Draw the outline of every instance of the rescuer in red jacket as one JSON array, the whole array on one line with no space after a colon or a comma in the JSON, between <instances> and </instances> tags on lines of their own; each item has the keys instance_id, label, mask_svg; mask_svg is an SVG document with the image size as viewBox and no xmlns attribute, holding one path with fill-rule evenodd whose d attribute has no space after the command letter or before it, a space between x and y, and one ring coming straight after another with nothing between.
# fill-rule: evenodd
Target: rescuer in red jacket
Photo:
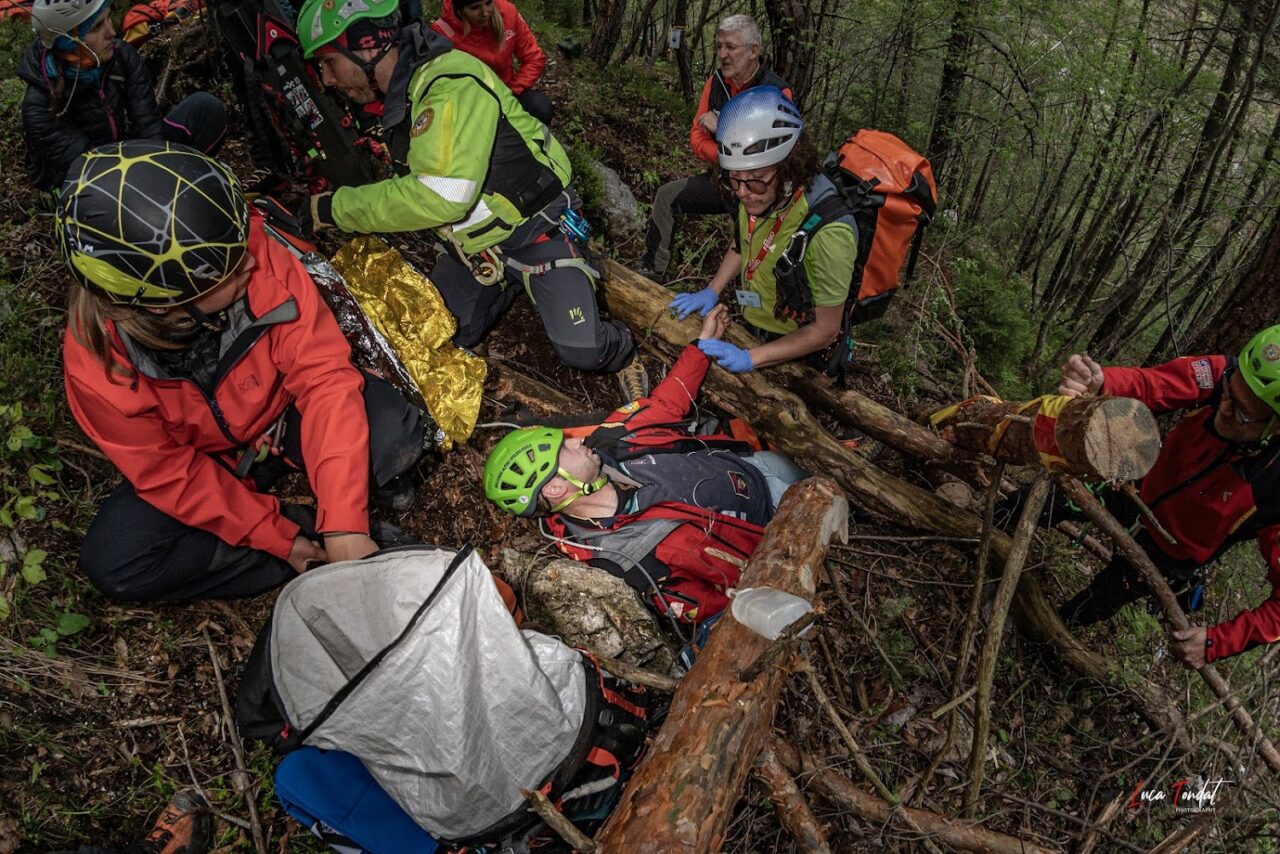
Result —
<instances>
[{"instance_id":1,"label":"rescuer in red jacket","mask_svg":"<svg viewBox=\"0 0 1280 854\"><path fill-rule=\"evenodd\" d=\"M509 0L444 0L441 17L432 22L432 29L449 39L456 48L474 56L492 68L513 93L525 111L545 124L550 124L554 112L553 105L545 95L533 88L538 81L546 64L546 57L528 24Z\"/></svg>"},{"instance_id":2,"label":"rescuer in red jacket","mask_svg":"<svg viewBox=\"0 0 1280 854\"><path fill-rule=\"evenodd\" d=\"M656 193L646 231L646 247L642 262L642 272L651 278L660 279L669 265L677 218L682 214L703 215L728 214L736 210L736 200L724 193L712 173L717 163L716 133L719 113L732 98L744 90L759 86L776 86L790 100L794 100L789 84L768 66L762 55L762 41L759 27L749 15L735 14L724 18L718 25L714 43L716 67L706 81L690 130L690 143L693 154L710 166L702 172L662 185Z\"/></svg>"},{"instance_id":3,"label":"rescuer in red jacket","mask_svg":"<svg viewBox=\"0 0 1280 854\"><path fill-rule=\"evenodd\" d=\"M1235 359L1220 355L1184 357L1154 368L1102 367L1087 356L1073 355L1063 367L1059 393L1072 396L1101 393L1132 397L1146 403L1155 414L1187 410L1166 437L1156 464L1141 482L1140 495L1175 543L1154 532L1144 517L1138 540L1173 585L1194 588L1201 570L1238 542L1255 538L1267 564L1272 594L1260 604L1216 625L1172 631L1170 650L1178 660L1193 668L1280 639L1280 441L1274 441L1280 422L1280 325L1259 332ZM1104 619L1148 592L1128 563L1118 556L1062 609L1065 618L1081 625ZM1135 510L1122 514L1136 519Z\"/></svg>"},{"instance_id":4,"label":"rescuer in red jacket","mask_svg":"<svg viewBox=\"0 0 1280 854\"><path fill-rule=\"evenodd\" d=\"M266 234L226 167L186 146L137 139L92 150L74 160L58 206L57 229L64 258L78 282L69 293L69 321L64 344L64 377L71 411L86 434L120 470L126 480L106 498L85 537L79 562L97 588L118 601L250 596L284 582L313 562L355 559L375 551L367 508L371 485L404 502L406 473L422 453L422 417L389 384L363 374L351 363L349 346L307 273L288 250ZM299 504L284 507L264 490L290 469L305 471L318 501L314 513Z\"/></svg>"}]
</instances>

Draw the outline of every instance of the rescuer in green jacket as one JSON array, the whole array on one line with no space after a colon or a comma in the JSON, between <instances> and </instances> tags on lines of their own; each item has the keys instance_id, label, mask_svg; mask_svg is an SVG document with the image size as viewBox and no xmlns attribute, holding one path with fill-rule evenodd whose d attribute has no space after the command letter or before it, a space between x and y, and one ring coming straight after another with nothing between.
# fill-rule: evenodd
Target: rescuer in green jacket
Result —
<instances>
[{"instance_id":1,"label":"rescuer in green jacket","mask_svg":"<svg viewBox=\"0 0 1280 854\"><path fill-rule=\"evenodd\" d=\"M339 3L334 0L306 0L299 13L297 29L304 56L317 62L324 84L339 90L347 99L380 117L398 175L377 182L312 197L312 224L362 233L434 229L448 248L439 258L430 277L459 323L454 342L463 347L475 346L512 303L522 285L538 310L555 351L567 365L584 370L625 372L642 372L629 331L620 322L601 320L594 290L595 274L573 238L580 202L571 185L571 168L566 152L546 126L528 114L492 70L471 55L451 49L450 41L416 22L401 28L396 0Z\"/></svg>"}]
</instances>

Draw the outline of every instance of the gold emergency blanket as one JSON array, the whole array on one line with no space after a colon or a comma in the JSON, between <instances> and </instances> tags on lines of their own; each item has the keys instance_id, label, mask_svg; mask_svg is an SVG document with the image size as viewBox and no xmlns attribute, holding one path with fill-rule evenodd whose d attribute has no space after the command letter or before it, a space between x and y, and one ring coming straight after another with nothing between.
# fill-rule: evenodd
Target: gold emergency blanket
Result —
<instances>
[{"instance_id":1,"label":"gold emergency blanket","mask_svg":"<svg viewBox=\"0 0 1280 854\"><path fill-rule=\"evenodd\" d=\"M361 235L343 246L332 258L332 265L344 276L347 287L371 321L392 346L421 393L431 415L447 437L446 450L454 442L465 442L475 430L486 372L485 361L454 346L450 340L456 331L456 321L433 284L406 261L400 252L372 235Z\"/></svg>"}]
</instances>

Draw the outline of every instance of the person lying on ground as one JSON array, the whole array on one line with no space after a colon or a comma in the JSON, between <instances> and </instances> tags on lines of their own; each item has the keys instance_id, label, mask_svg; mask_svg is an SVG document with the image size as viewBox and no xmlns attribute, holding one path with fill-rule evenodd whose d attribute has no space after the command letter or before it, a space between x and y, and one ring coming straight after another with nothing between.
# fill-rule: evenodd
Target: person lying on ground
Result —
<instances>
[{"instance_id":1,"label":"person lying on ground","mask_svg":"<svg viewBox=\"0 0 1280 854\"><path fill-rule=\"evenodd\" d=\"M194 789L184 789L177 792L163 810L146 837L120 848L86 844L76 849L68 849L54 854L204 854L210 849L213 833L213 820L207 800Z\"/></svg>"},{"instance_id":2,"label":"person lying on ground","mask_svg":"<svg viewBox=\"0 0 1280 854\"><path fill-rule=\"evenodd\" d=\"M336 6L328 0L307 0L299 14L298 30L305 57L317 61L324 84L337 89L351 102L379 112L398 175L365 186L349 186L311 198L311 223L316 229L331 226L360 233L433 229L448 248L437 260L430 277L459 324L453 342L464 349L476 346L523 290L529 294L558 356L568 366L587 371L643 371L629 330L623 324L601 318L593 285L599 274L584 260L581 246L570 236L580 203L571 185L571 169L566 152L544 124L528 114L491 68L417 21L401 28L396 0L370 0L368 4ZM623 391L638 397L645 389L642 377Z\"/></svg>"},{"instance_id":3,"label":"person lying on ground","mask_svg":"<svg viewBox=\"0 0 1280 854\"><path fill-rule=\"evenodd\" d=\"M41 190L58 189L73 159L97 145L129 139L164 140L186 144L213 156L226 135L227 124L224 103L207 92L194 92L162 116L150 76L136 48L116 38L108 0L38 0L32 7L32 24L37 37L21 58L17 74L27 85L21 108L29 183Z\"/></svg>"},{"instance_id":4,"label":"person lying on ground","mask_svg":"<svg viewBox=\"0 0 1280 854\"><path fill-rule=\"evenodd\" d=\"M484 476L485 495L502 510L523 517L545 517L554 539L569 556L609 570L646 595L660 613L689 624L715 616L727 605L725 590L733 588L787 487L804 476L786 457L720 431L702 435L690 431L689 414L710 363L698 346L690 344L651 395L613 412L603 423L574 434L557 428L535 427L514 430L497 443L486 460ZM727 307L719 306L705 317L698 344L720 339L727 325Z\"/></svg>"},{"instance_id":5,"label":"person lying on ground","mask_svg":"<svg viewBox=\"0 0 1280 854\"><path fill-rule=\"evenodd\" d=\"M735 238L706 289L679 295L670 303L680 319L695 311L705 315L718 305L722 294L732 283L746 326L762 343L748 350L720 340L706 340L698 345L722 367L736 373L818 354L834 343L841 332L857 253L857 235L851 214L830 221L811 235L803 260L804 277L777 264L782 250L819 202L838 192L832 182L821 172L818 154L804 133L800 112L781 90L765 85L747 91L730 100L720 115L717 131L719 163L727 189L740 200Z\"/></svg>"},{"instance_id":6,"label":"person lying on ground","mask_svg":"<svg viewBox=\"0 0 1280 854\"><path fill-rule=\"evenodd\" d=\"M546 57L531 29L514 5L506 0L454 0L442 4L441 16L431 24L432 29L449 39L456 48L476 57L493 69L512 92L522 107L532 116L545 124L550 124L554 112L553 105L546 95L534 89L546 64Z\"/></svg>"},{"instance_id":7,"label":"person lying on ground","mask_svg":"<svg viewBox=\"0 0 1280 854\"><path fill-rule=\"evenodd\" d=\"M1206 570L1232 545L1254 538L1258 542L1274 592L1261 604L1219 624L1172 631L1169 651L1192 669L1280 639L1280 465L1280 442L1274 442L1280 421L1280 325L1258 332L1236 358L1220 355L1189 356L1152 368L1102 367L1087 355L1072 355L1063 367L1059 395L1107 394L1137 398L1158 414L1186 410L1167 436L1154 467L1141 481L1139 495L1173 542L1156 530L1144 514L1136 539L1190 609L1199 608ZM1065 620L1078 626L1103 621L1150 592L1127 561L1118 554L1084 589L1061 608ZM1125 525L1141 516L1132 499L1116 490L1107 492L1107 507Z\"/></svg>"},{"instance_id":8,"label":"person lying on ground","mask_svg":"<svg viewBox=\"0 0 1280 854\"><path fill-rule=\"evenodd\" d=\"M717 162L716 132L719 114L731 98L748 88L764 85L777 87L790 99L792 94L788 83L768 67L762 58L761 32L754 19L747 15L735 14L725 18L718 24L714 45L717 67L707 79L690 131L690 145L695 156L714 168ZM641 272L651 278L660 279L669 265L677 220L681 214L712 215L733 213L732 195L726 195L716 180L712 167L703 172L662 185L656 193L647 226Z\"/></svg>"},{"instance_id":9,"label":"person lying on ground","mask_svg":"<svg viewBox=\"0 0 1280 854\"><path fill-rule=\"evenodd\" d=\"M56 210L56 227L64 259L73 276L63 354L67 400L77 423L125 477L103 502L83 541L79 562L96 588L115 600L168 600L249 596L282 584L317 561L354 559L375 551L367 508L372 480L377 496L402 510L413 494L406 475L423 452L421 414L387 383L355 368L347 343L311 279L291 252L268 236L227 168L190 148L172 143L137 140L95 148L74 161ZM318 506L282 505L265 490L289 471L306 471Z\"/></svg>"}]
</instances>

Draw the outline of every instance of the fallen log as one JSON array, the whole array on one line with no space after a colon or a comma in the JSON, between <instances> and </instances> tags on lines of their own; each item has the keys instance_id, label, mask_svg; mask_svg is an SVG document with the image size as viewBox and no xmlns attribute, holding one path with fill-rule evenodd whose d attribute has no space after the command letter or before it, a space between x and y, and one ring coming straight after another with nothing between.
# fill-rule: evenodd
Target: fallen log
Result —
<instances>
[{"instance_id":1,"label":"fallen log","mask_svg":"<svg viewBox=\"0 0 1280 854\"><path fill-rule=\"evenodd\" d=\"M927 428L852 389L837 389L827 377L802 365L787 363L765 369L771 380L779 386L792 389L803 398L829 412L843 424L856 428L901 451L926 460L949 463L958 459L955 448ZM647 333L657 331L653 327L664 316L674 324L690 330L686 342L696 335L700 325L689 318L681 324L672 320L666 306L673 294L650 280L611 260L603 260L604 283L610 306L623 301L620 291L635 291L642 300L631 304L641 308L642 314L619 310L618 314L636 330ZM723 339L742 347L758 346L758 341L740 327L732 324Z\"/></svg>"},{"instance_id":2,"label":"fallen log","mask_svg":"<svg viewBox=\"0 0 1280 854\"><path fill-rule=\"evenodd\" d=\"M1178 629L1190 628L1190 624L1167 581L1147 554L1128 532L1083 485L1071 478L1063 477L1058 479L1059 486L1112 541L1115 547L1139 573L1147 587L1152 591L1172 626ZM1204 664L1198 672L1216 696L1221 699L1237 729L1255 746L1265 762L1274 773L1280 774L1280 753L1236 697L1227 681L1212 664Z\"/></svg>"},{"instance_id":3,"label":"fallen log","mask_svg":"<svg viewBox=\"0 0 1280 854\"><path fill-rule=\"evenodd\" d=\"M845 447L826 431L797 396L769 382L776 368L736 375L712 366L703 388L721 407L749 422L762 437L792 458L804 470L823 473L841 485L852 500L871 511L912 528L954 537L980 538L982 519L927 491L892 476ZM1179 746L1189 745L1185 722L1175 701L1146 679L1135 680L1132 686L1121 684L1110 674L1108 661L1082 645L1067 629L1045 595L1034 573L1024 573L1018 586L1013 610L1016 624L1034 640L1052 647L1062 660L1082 675L1128 694L1147 720L1174 738ZM701 325L696 315L678 322L667 308L672 293L614 263L605 263L606 277L602 283L611 312L632 327L639 343L672 358L697 335ZM1008 556L1011 539L997 530L991 536L992 554L1002 565ZM729 340L740 341L744 333L730 325ZM810 370L793 366L789 370Z\"/></svg>"},{"instance_id":4,"label":"fallen log","mask_svg":"<svg viewBox=\"0 0 1280 854\"><path fill-rule=\"evenodd\" d=\"M839 773L823 766L779 738L774 737L769 740L769 747L792 776L803 776L808 786L834 805L848 810L872 824L882 825L891 822L900 830L905 830L908 817L932 839L959 850L992 854L1052 854L1052 850L1022 839L988 830L972 821L951 818L920 809L893 806L861 788Z\"/></svg>"},{"instance_id":5,"label":"fallen log","mask_svg":"<svg viewBox=\"0 0 1280 854\"><path fill-rule=\"evenodd\" d=\"M729 613L720 621L675 695L666 720L637 771L624 790L618 806L596 839L603 851L654 852L719 850L731 815L751 767L767 737L784 677L784 667L769 668L750 684L737 680L737 673L769 647L769 640L738 623ZM741 587L770 587L812 600L829 540L835 535L844 536L849 507L836 484L821 478L811 478L788 489L758 548L742 573Z\"/></svg>"},{"instance_id":6,"label":"fallen log","mask_svg":"<svg viewBox=\"0 0 1280 854\"><path fill-rule=\"evenodd\" d=\"M974 397L934 412L929 421L944 439L970 451L988 454L998 460L1019 465L1038 465L1055 472L1109 480L1135 480L1145 475L1156 462L1161 443L1158 425L1147 406L1134 398L1105 396L1073 398L1049 395L1025 402L1008 402L985 396Z\"/></svg>"},{"instance_id":7,"label":"fallen log","mask_svg":"<svg viewBox=\"0 0 1280 854\"><path fill-rule=\"evenodd\" d=\"M793 837L799 850L805 854L830 854L830 848L823 830L791 775L781 764L768 744L760 752L752 772L762 784L775 808L780 823Z\"/></svg>"}]
</instances>

